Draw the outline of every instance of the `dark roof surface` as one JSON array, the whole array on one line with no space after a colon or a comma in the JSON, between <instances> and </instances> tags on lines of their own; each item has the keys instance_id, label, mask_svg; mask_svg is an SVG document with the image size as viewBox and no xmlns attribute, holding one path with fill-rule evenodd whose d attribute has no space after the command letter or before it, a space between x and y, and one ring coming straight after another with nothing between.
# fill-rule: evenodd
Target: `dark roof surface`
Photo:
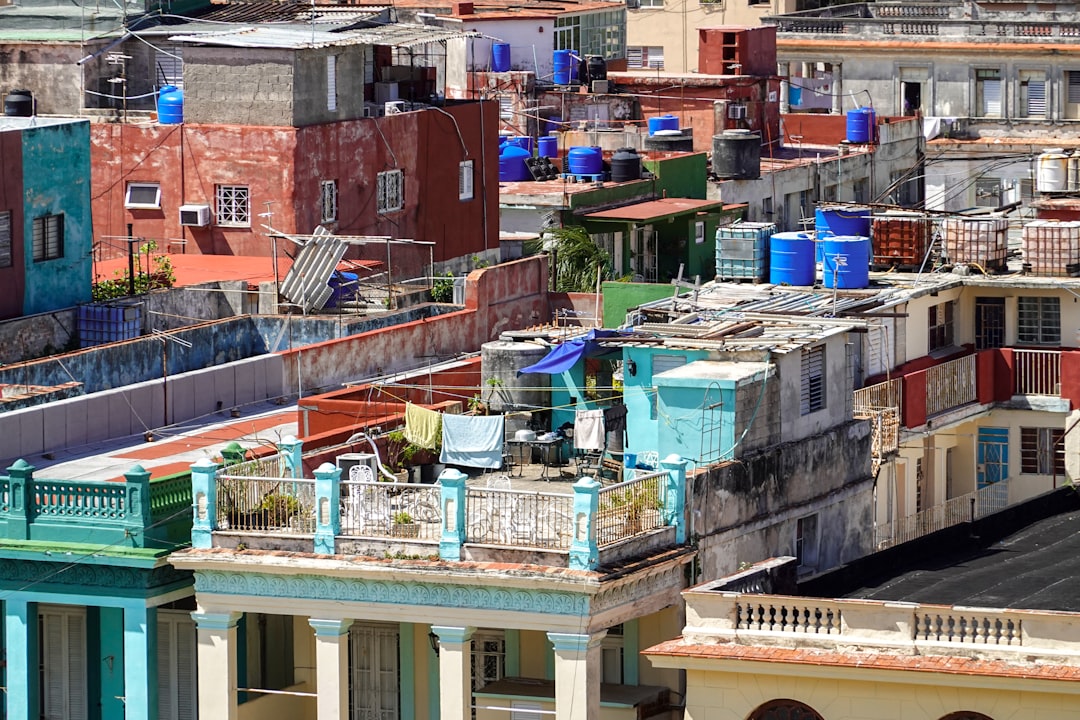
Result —
<instances>
[{"instance_id":1,"label":"dark roof surface","mask_svg":"<svg viewBox=\"0 0 1080 720\"><path fill-rule=\"evenodd\" d=\"M946 545L938 557L903 568L898 573L846 593L845 597L962 606L1080 612L1080 511L1074 510L1042 519L982 549L951 553Z\"/></svg>"}]
</instances>

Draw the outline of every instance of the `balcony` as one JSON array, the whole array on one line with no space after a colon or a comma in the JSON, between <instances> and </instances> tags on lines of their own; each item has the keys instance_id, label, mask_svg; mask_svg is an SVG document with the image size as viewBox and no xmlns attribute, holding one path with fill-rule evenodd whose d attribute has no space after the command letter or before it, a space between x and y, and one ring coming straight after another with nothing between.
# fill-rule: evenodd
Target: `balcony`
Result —
<instances>
[{"instance_id":1,"label":"balcony","mask_svg":"<svg viewBox=\"0 0 1080 720\"><path fill-rule=\"evenodd\" d=\"M903 428L914 429L968 406L977 407L1020 400L1030 403L1037 398L1059 398L1075 408L1080 400L1080 350L1047 350L1012 348L994 348L980 351L903 373L898 377L853 391L853 411L855 416L871 418L885 410L896 412ZM881 447L886 453L891 445L882 429Z\"/></svg>"},{"instance_id":2,"label":"balcony","mask_svg":"<svg viewBox=\"0 0 1080 720\"><path fill-rule=\"evenodd\" d=\"M301 466L284 455L222 467L206 459L191 466L195 506L194 547L228 547L384 557L387 553L438 557L444 560L515 561L587 569L684 543L685 462L665 461L659 471L638 471L627 481L606 486L586 477L574 483L531 483L539 489L512 488L505 476L469 477L455 470L446 470L435 485L340 479L340 470L326 463L315 472L315 479L294 477L292 468Z\"/></svg>"},{"instance_id":3,"label":"balcony","mask_svg":"<svg viewBox=\"0 0 1080 720\"><path fill-rule=\"evenodd\" d=\"M950 499L944 503L900 519L895 522L878 525L875 529L875 546L878 551L966 522L972 522L1004 509L1008 504L1007 488L1002 485L990 485L978 490Z\"/></svg>"}]
</instances>

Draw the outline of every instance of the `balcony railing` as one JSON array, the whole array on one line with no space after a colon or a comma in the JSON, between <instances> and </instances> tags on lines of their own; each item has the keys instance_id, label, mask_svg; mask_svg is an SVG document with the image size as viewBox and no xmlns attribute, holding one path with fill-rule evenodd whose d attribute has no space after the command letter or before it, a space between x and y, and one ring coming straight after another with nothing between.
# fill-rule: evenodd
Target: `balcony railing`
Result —
<instances>
[{"instance_id":1,"label":"balcony railing","mask_svg":"<svg viewBox=\"0 0 1080 720\"><path fill-rule=\"evenodd\" d=\"M902 406L903 396L903 387L902 378L896 378L865 387L854 391L853 408L855 414L888 408L899 410Z\"/></svg>"},{"instance_id":2,"label":"balcony railing","mask_svg":"<svg viewBox=\"0 0 1080 720\"><path fill-rule=\"evenodd\" d=\"M434 485L416 485L404 483L361 481L341 482L341 532L343 536L363 537L414 538L427 541L438 541L441 533L441 520L439 488Z\"/></svg>"},{"instance_id":3,"label":"balcony railing","mask_svg":"<svg viewBox=\"0 0 1080 720\"><path fill-rule=\"evenodd\" d=\"M628 481L604 488L599 492L599 509L597 518L598 542L600 546L612 544L664 525L663 512L665 506L666 470L644 474Z\"/></svg>"},{"instance_id":4,"label":"balcony railing","mask_svg":"<svg viewBox=\"0 0 1080 720\"><path fill-rule=\"evenodd\" d=\"M485 488L469 488L467 495L467 542L497 545L562 550L569 550L573 529L573 496L564 494Z\"/></svg>"},{"instance_id":5,"label":"balcony railing","mask_svg":"<svg viewBox=\"0 0 1080 720\"><path fill-rule=\"evenodd\" d=\"M1012 353L1014 358L1014 383L1015 393L1019 395L1038 395L1059 396L1061 391L1061 351L1014 349Z\"/></svg>"},{"instance_id":6,"label":"balcony railing","mask_svg":"<svg viewBox=\"0 0 1080 720\"><path fill-rule=\"evenodd\" d=\"M243 478L224 476L218 479L217 496L218 527L224 530L243 532L267 532L288 534L311 535L315 528L315 505L314 480L294 479Z\"/></svg>"},{"instance_id":7,"label":"balcony railing","mask_svg":"<svg viewBox=\"0 0 1080 720\"><path fill-rule=\"evenodd\" d=\"M926 375L926 415L929 417L976 401L976 355L969 355L957 359L933 366L924 371Z\"/></svg>"},{"instance_id":8,"label":"balcony railing","mask_svg":"<svg viewBox=\"0 0 1080 720\"><path fill-rule=\"evenodd\" d=\"M951 499L943 503L890 523L879 525L875 530L876 549L880 550L927 535L952 526L979 519L1005 508L1008 504L1007 484L1000 482Z\"/></svg>"}]
</instances>

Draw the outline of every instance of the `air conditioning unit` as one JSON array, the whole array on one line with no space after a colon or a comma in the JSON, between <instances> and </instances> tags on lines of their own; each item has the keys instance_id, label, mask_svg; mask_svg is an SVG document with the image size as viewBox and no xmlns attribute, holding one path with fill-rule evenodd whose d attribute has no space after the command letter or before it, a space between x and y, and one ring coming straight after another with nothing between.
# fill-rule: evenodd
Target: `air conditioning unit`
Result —
<instances>
[{"instance_id":1,"label":"air conditioning unit","mask_svg":"<svg viewBox=\"0 0 1080 720\"><path fill-rule=\"evenodd\" d=\"M745 105L733 104L728 106L728 118L734 120L742 120L746 118L746 113L747 109Z\"/></svg>"},{"instance_id":2,"label":"air conditioning unit","mask_svg":"<svg viewBox=\"0 0 1080 720\"><path fill-rule=\"evenodd\" d=\"M371 470L373 479L378 480L380 475L376 455L368 453L344 453L336 457L336 466L341 469L341 480L350 480L350 470L357 465L367 465Z\"/></svg>"},{"instance_id":3,"label":"air conditioning unit","mask_svg":"<svg viewBox=\"0 0 1080 720\"><path fill-rule=\"evenodd\" d=\"M362 117L367 118L375 117L376 113L375 112L375 108L369 105L365 105L362 112Z\"/></svg>"},{"instance_id":4,"label":"air conditioning unit","mask_svg":"<svg viewBox=\"0 0 1080 720\"><path fill-rule=\"evenodd\" d=\"M606 80L593 80L591 83L591 92L595 94L607 94L609 91L609 81L605 79Z\"/></svg>"},{"instance_id":5,"label":"air conditioning unit","mask_svg":"<svg viewBox=\"0 0 1080 720\"><path fill-rule=\"evenodd\" d=\"M390 115L402 113L405 109L405 102L400 100L387 101L384 106L385 111L385 115Z\"/></svg>"},{"instance_id":6,"label":"air conditioning unit","mask_svg":"<svg viewBox=\"0 0 1080 720\"><path fill-rule=\"evenodd\" d=\"M201 227L209 226L210 220L210 209L209 205L186 204L181 206L179 211L180 225L184 226Z\"/></svg>"},{"instance_id":7,"label":"air conditioning unit","mask_svg":"<svg viewBox=\"0 0 1080 720\"><path fill-rule=\"evenodd\" d=\"M626 0L626 7L629 9L638 9L640 6L640 0Z\"/></svg>"}]
</instances>

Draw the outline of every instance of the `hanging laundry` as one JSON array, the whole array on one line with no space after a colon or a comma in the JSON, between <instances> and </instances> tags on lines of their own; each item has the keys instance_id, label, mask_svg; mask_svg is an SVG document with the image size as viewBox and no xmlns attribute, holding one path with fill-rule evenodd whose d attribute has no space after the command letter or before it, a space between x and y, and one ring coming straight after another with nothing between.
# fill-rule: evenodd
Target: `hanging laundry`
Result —
<instances>
[{"instance_id":1,"label":"hanging laundry","mask_svg":"<svg viewBox=\"0 0 1080 720\"><path fill-rule=\"evenodd\" d=\"M425 408L411 403L407 403L405 413L405 427L404 436L411 443L419 447L427 449L434 449L438 447L442 433L442 413Z\"/></svg>"},{"instance_id":2,"label":"hanging laundry","mask_svg":"<svg viewBox=\"0 0 1080 720\"><path fill-rule=\"evenodd\" d=\"M496 469L501 468L504 442L504 419L503 415L482 416L454 415L448 414L443 416L441 462L460 466Z\"/></svg>"},{"instance_id":3,"label":"hanging laundry","mask_svg":"<svg viewBox=\"0 0 1080 720\"><path fill-rule=\"evenodd\" d=\"M622 404L617 404L604 409L603 414L604 423L606 432L626 432L626 427L627 407Z\"/></svg>"},{"instance_id":4,"label":"hanging laundry","mask_svg":"<svg viewBox=\"0 0 1080 720\"><path fill-rule=\"evenodd\" d=\"M604 450L606 443L606 436L604 422L604 410L577 410L575 414L574 441L575 448L583 450Z\"/></svg>"}]
</instances>

